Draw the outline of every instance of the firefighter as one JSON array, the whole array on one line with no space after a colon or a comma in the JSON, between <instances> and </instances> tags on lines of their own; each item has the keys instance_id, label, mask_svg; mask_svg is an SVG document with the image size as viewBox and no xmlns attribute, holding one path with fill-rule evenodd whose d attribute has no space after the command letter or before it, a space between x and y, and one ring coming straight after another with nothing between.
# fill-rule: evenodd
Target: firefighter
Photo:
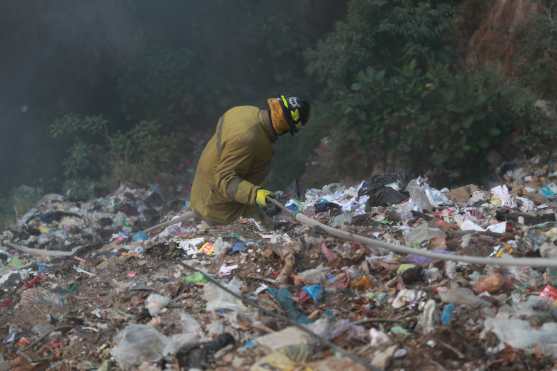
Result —
<instances>
[{"instance_id":1,"label":"firefighter","mask_svg":"<svg viewBox=\"0 0 557 371\"><path fill-rule=\"evenodd\" d=\"M198 163L191 193L191 206L196 215L209 223L228 224L242 216L248 217L257 215L257 207L263 208L267 207L267 199L273 192L260 187L269 172L273 153L273 145L279 136L289 133L293 135L308 122L310 111L309 103L298 97L283 95L277 98L268 99L266 109L250 106L241 106L230 109L219 119L215 132L204 149Z\"/></svg>"}]
</instances>

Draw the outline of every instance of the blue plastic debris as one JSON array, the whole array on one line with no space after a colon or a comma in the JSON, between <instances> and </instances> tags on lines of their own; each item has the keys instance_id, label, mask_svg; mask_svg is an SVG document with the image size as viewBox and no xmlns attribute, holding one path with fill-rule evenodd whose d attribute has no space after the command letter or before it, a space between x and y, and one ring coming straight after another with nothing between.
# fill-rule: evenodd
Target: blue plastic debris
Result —
<instances>
[{"instance_id":1,"label":"blue plastic debris","mask_svg":"<svg viewBox=\"0 0 557 371\"><path fill-rule=\"evenodd\" d=\"M310 285L303 287L304 292L306 292L311 298L315 303L317 303L322 299L323 295L323 287L319 284L315 284L317 285Z\"/></svg>"},{"instance_id":2,"label":"blue plastic debris","mask_svg":"<svg viewBox=\"0 0 557 371\"><path fill-rule=\"evenodd\" d=\"M256 342L254 340L250 339L249 339L245 341L243 345L242 350L246 350L254 348L256 346Z\"/></svg>"},{"instance_id":3,"label":"blue plastic debris","mask_svg":"<svg viewBox=\"0 0 557 371\"><path fill-rule=\"evenodd\" d=\"M286 312L288 317L293 320L300 324L307 324L311 323L311 322L306 315L298 310L292 298L291 294L287 288L269 288L268 291L273 297L281 306Z\"/></svg>"},{"instance_id":4,"label":"blue plastic debris","mask_svg":"<svg viewBox=\"0 0 557 371\"><path fill-rule=\"evenodd\" d=\"M454 317L454 311L455 307L452 303L444 306L441 316L441 321L444 326L446 326L450 324Z\"/></svg>"},{"instance_id":5,"label":"blue plastic debris","mask_svg":"<svg viewBox=\"0 0 557 371\"><path fill-rule=\"evenodd\" d=\"M247 248L246 244L242 241L236 241L233 245L229 251L230 256L231 255L239 253L244 252Z\"/></svg>"},{"instance_id":6,"label":"blue plastic debris","mask_svg":"<svg viewBox=\"0 0 557 371\"><path fill-rule=\"evenodd\" d=\"M553 187L548 186L544 186L539 190L540 194L547 198L554 198L557 194L554 190Z\"/></svg>"},{"instance_id":7,"label":"blue plastic debris","mask_svg":"<svg viewBox=\"0 0 557 371\"><path fill-rule=\"evenodd\" d=\"M302 205L299 201L292 199L285 204L286 209L287 208L294 213L298 213L302 211Z\"/></svg>"},{"instance_id":8,"label":"blue plastic debris","mask_svg":"<svg viewBox=\"0 0 557 371\"><path fill-rule=\"evenodd\" d=\"M144 231L140 231L136 233L135 233L132 238L132 241L135 242L147 241L149 238L149 236Z\"/></svg>"},{"instance_id":9,"label":"blue plastic debris","mask_svg":"<svg viewBox=\"0 0 557 371\"><path fill-rule=\"evenodd\" d=\"M48 270L49 266L47 264L38 262L36 265L37 267L37 272L40 273L46 273Z\"/></svg>"}]
</instances>

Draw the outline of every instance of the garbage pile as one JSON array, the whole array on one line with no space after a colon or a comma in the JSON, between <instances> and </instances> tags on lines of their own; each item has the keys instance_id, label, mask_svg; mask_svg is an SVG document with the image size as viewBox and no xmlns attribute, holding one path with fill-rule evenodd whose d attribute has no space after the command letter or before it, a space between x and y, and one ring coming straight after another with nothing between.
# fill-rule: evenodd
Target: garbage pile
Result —
<instances>
[{"instance_id":1,"label":"garbage pile","mask_svg":"<svg viewBox=\"0 0 557 371\"><path fill-rule=\"evenodd\" d=\"M19 219L15 228L9 231L4 232L3 239L28 248L68 251L78 246L84 246L98 244L111 238L122 241L126 239L134 232L153 224L159 220L163 205L163 201L156 189L136 189L123 185L118 190L108 196L84 203L70 202L60 195L50 194L43 197L38 204Z\"/></svg>"},{"instance_id":2,"label":"garbage pile","mask_svg":"<svg viewBox=\"0 0 557 371\"><path fill-rule=\"evenodd\" d=\"M61 259L32 257L6 246L0 248L0 268L19 273L19 280L0 279L0 370L63 369L138 370L172 370L187 369L242 370L491 369L554 369L557 357L557 268L473 265L410 255L401 255L329 236L319 230L297 223L284 213L274 218L274 230L253 219L242 219L229 226L190 225L179 222L143 233L136 228L148 226L140 210L126 236L111 238L125 226L112 216L111 234L101 247ZM395 244L430 250L449 256L466 255L485 257L557 257L557 202L557 167L528 162L507 172L504 181L485 187L469 185L452 189L434 189L422 177L408 182L362 182L353 186L335 184L307 191L304 200L289 199L285 206L336 228ZM80 218L65 214L54 222L30 218L23 225L65 225L64 218ZM65 212L87 217L97 229L100 219L92 217L95 200L81 213L65 208Z\"/></svg>"}]
</instances>

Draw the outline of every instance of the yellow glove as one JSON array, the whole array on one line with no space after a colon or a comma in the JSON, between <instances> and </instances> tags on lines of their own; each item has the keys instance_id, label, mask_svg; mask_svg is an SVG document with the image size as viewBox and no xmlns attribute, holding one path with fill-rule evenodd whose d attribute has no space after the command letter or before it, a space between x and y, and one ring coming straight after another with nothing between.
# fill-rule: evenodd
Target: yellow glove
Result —
<instances>
[{"instance_id":1,"label":"yellow glove","mask_svg":"<svg viewBox=\"0 0 557 371\"><path fill-rule=\"evenodd\" d=\"M258 189L256 193L256 204L263 208L267 206L267 197L271 196L274 194L270 191L265 189Z\"/></svg>"}]
</instances>

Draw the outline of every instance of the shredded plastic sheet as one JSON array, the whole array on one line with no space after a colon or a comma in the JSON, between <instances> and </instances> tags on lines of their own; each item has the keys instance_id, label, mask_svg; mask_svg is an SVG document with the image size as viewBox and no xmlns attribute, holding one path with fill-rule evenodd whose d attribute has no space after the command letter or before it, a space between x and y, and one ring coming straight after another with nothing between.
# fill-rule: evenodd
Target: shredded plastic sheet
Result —
<instances>
[{"instance_id":1,"label":"shredded plastic sheet","mask_svg":"<svg viewBox=\"0 0 557 371\"><path fill-rule=\"evenodd\" d=\"M365 195L359 196L361 190L366 186L366 182L361 182L358 186L348 187L348 188L338 184L327 185L320 190L316 189L311 189L306 192L305 199L306 200L303 204L303 209L305 210L313 206L320 201L330 202L339 206L343 213L348 213L356 216L365 214L367 202L369 201L369 196Z\"/></svg>"},{"instance_id":2,"label":"shredded plastic sheet","mask_svg":"<svg viewBox=\"0 0 557 371\"><path fill-rule=\"evenodd\" d=\"M470 231L485 232L487 231L495 233L501 234L505 233L507 227L507 223L505 222L498 223L490 225L484 228L470 220L466 218L460 225L461 230L466 231Z\"/></svg>"}]
</instances>

